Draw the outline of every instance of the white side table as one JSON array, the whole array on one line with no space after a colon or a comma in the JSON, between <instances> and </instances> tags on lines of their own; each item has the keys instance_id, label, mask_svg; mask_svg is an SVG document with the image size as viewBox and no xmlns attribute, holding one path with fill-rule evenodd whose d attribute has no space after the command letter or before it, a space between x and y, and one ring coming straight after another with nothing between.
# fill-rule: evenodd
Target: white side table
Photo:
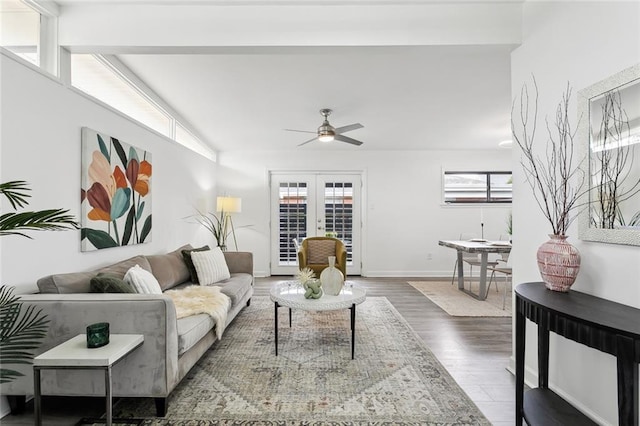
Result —
<instances>
[{"instance_id":1,"label":"white side table","mask_svg":"<svg viewBox=\"0 0 640 426\"><path fill-rule=\"evenodd\" d=\"M35 425L40 426L42 422L41 407L41 387L40 372L44 369L100 369L105 371L106 421L107 426L112 426L112 403L111 372L112 366L143 344L144 339L143 335L121 334L111 334L108 345L98 348L87 348L86 334L81 334L35 357L33 361L34 375L34 399Z\"/></svg>"}]
</instances>

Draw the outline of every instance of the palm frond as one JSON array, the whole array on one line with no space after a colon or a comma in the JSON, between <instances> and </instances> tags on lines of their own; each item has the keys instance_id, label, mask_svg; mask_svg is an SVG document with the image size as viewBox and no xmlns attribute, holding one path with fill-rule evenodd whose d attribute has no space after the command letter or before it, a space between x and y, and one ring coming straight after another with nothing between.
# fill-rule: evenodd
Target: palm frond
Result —
<instances>
[{"instance_id":1,"label":"palm frond","mask_svg":"<svg viewBox=\"0 0 640 426\"><path fill-rule=\"evenodd\" d=\"M17 371L8 369L1 368L0 371L0 384L4 383L8 383L14 380L18 377L24 376L25 375Z\"/></svg>"},{"instance_id":2,"label":"palm frond","mask_svg":"<svg viewBox=\"0 0 640 426\"><path fill-rule=\"evenodd\" d=\"M31 364L33 357L32 351L40 346L42 339L47 335L47 326L49 322L39 309L29 305L23 312L23 304L19 301L19 297L13 295L13 287L0 286L0 364ZM8 369L0 369L0 383L5 383L13 380L22 374Z\"/></svg>"},{"instance_id":3,"label":"palm frond","mask_svg":"<svg viewBox=\"0 0 640 426\"><path fill-rule=\"evenodd\" d=\"M224 220L220 218L215 214L210 212L206 213L199 212L196 214L189 217L192 218L201 225L205 227L213 236L219 246L224 245L227 237L224 232Z\"/></svg>"},{"instance_id":4,"label":"palm frond","mask_svg":"<svg viewBox=\"0 0 640 426\"><path fill-rule=\"evenodd\" d=\"M29 203L26 199L31 197L31 195L27 193L30 189L27 182L19 180L17 181L12 181L0 183L0 194L4 195L11 204L13 209L15 210L19 207L23 207Z\"/></svg>"},{"instance_id":5,"label":"palm frond","mask_svg":"<svg viewBox=\"0 0 640 426\"><path fill-rule=\"evenodd\" d=\"M75 220L74 216L68 214L69 210L57 209L49 209L49 210L6 213L0 216L0 236L7 235L20 235L29 238L23 231L57 230L78 229L79 225Z\"/></svg>"}]
</instances>

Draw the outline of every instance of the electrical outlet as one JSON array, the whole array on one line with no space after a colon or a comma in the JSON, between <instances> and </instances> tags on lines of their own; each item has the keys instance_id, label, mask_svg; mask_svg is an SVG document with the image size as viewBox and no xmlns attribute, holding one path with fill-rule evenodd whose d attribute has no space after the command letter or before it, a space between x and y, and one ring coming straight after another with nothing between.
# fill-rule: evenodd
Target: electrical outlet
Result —
<instances>
[{"instance_id":1,"label":"electrical outlet","mask_svg":"<svg viewBox=\"0 0 640 426\"><path fill-rule=\"evenodd\" d=\"M428 261L429 260L432 260L433 258L433 254L431 253L427 253L426 257Z\"/></svg>"}]
</instances>

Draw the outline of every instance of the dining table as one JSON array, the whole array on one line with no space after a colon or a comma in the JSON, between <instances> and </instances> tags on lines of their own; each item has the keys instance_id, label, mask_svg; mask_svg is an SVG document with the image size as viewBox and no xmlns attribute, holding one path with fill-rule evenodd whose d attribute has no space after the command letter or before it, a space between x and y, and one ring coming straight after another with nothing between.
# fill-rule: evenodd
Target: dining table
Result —
<instances>
[{"instance_id":1,"label":"dining table","mask_svg":"<svg viewBox=\"0 0 640 426\"><path fill-rule=\"evenodd\" d=\"M457 261L458 289L466 293L479 300L485 300L487 296L486 285L487 287L487 276L488 254L500 254L511 253L511 243L507 241L490 241L482 239L473 239L471 240L440 240L439 245L457 250ZM467 290L464 285L464 270L463 253L477 253L480 257L481 262L478 294L474 293L471 289Z\"/></svg>"}]
</instances>

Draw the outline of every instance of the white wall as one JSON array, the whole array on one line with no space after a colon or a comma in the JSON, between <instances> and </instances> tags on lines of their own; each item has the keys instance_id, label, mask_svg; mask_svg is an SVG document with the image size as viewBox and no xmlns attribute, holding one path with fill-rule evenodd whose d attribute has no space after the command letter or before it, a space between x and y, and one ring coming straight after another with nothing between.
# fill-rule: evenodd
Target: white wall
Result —
<instances>
[{"instance_id":1,"label":"white wall","mask_svg":"<svg viewBox=\"0 0 640 426\"><path fill-rule=\"evenodd\" d=\"M80 231L50 232L32 232L33 240L12 236L0 238L1 255L0 281L6 285L16 286L18 292L36 291L35 281L46 274L85 270L140 254L151 254L165 252L188 242L195 244L210 242L209 236L197 225L191 224L182 218L194 213L192 208L206 195L213 198L216 172L215 163L159 135L63 85L58 81L12 59L9 55L0 54L1 90L2 95L1 124L0 178L2 182L13 180L25 180L30 183L32 194L29 209L66 208L79 219L80 213L80 147L81 127L86 126L113 136L151 152L153 156L152 192L153 198L153 225L151 242L140 245L108 249L84 253L80 252ZM10 211L10 205L2 200L2 212Z\"/></svg>"},{"instance_id":2,"label":"white wall","mask_svg":"<svg viewBox=\"0 0 640 426\"><path fill-rule=\"evenodd\" d=\"M269 275L269 195L268 176L270 171L361 171L364 177L363 200L363 276L451 276L455 259L455 251L438 246L438 239L458 239L460 232L480 234L480 207L457 207L443 206L441 200L442 170L511 170L511 152L502 150L482 151L353 151L320 151L306 152L302 150L279 152L227 152L219 154L219 190L242 198L243 210L234 219L235 226L252 225L237 232L240 250L253 250L256 274ZM485 238L497 239L502 235L506 236L506 219L511 206L483 206ZM427 253L432 253L433 260L427 260Z\"/></svg>"},{"instance_id":3,"label":"white wall","mask_svg":"<svg viewBox=\"0 0 640 426\"><path fill-rule=\"evenodd\" d=\"M531 80L531 73L535 75L540 93L540 113L553 119L557 103L568 81L574 89L571 107L574 129L577 124L576 94L580 90L640 61L640 2L526 2L523 11L523 44L512 53L512 92L518 95L523 82ZM600 423L617 424L617 414L615 358L552 335L550 355L550 386ZM573 289L636 307L640 307L640 248L579 241L576 221L568 232L569 240L580 250L582 257L582 268ZM513 257L514 283L541 280L535 261L536 249L545 241L550 230L541 213L534 205L535 202L520 170L514 175L514 224L515 228ZM527 329L527 368L537 373L535 328L530 323ZM514 163L519 161L519 154L514 150Z\"/></svg>"}]
</instances>

